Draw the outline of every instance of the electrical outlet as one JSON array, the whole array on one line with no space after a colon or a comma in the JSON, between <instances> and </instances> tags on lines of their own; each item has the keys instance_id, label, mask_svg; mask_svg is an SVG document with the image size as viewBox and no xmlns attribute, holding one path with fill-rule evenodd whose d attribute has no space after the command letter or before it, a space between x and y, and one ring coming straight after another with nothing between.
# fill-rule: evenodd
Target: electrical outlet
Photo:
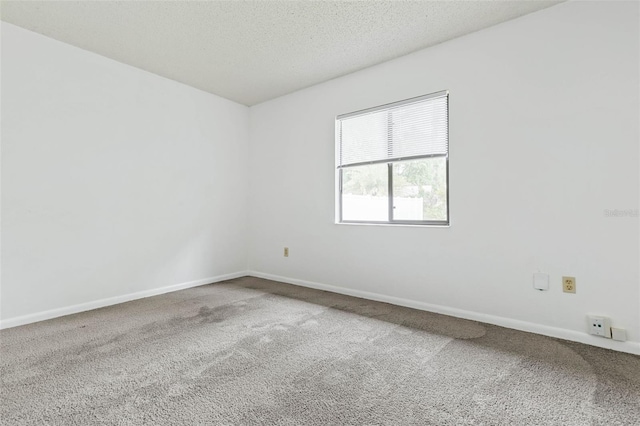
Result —
<instances>
[{"instance_id":1,"label":"electrical outlet","mask_svg":"<svg viewBox=\"0 0 640 426\"><path fill-rule=\"evenodd\" d=\"M611 332L610 319L606 317L598 316L593 316L589 315L588 318L588 330L589 334L590 334L607 338L611 338Z\"/></svg>"},{"instance_id":2,"label":"electrical outlet","mask_svg":"<svg viewBox=\"0 0 640 426\"><path fill-rule=\"evenodd\" d=\"M289 249L288 247L284 247L284 257L289 257Z\"/></svg>"},{"instance_id":3,"label":"electrical outlet","mask_svg":"<svg viewBox=\"0 0 640 426\"><path fill-rule=\"evenodd\" d=\"M563 292L568 293L576 293L576 281L575 277L567 277L563 276L562 278L563 288Z\"/></svg>"}]
</instances>

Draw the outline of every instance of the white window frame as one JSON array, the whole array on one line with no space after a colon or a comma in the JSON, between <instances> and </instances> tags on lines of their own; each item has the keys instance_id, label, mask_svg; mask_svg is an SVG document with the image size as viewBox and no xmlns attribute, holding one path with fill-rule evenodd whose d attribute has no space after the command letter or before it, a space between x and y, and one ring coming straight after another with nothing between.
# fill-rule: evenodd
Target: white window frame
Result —
<instances>
[{"instance_id":1,"label":"white window frame","mask_svg":"<svg viewBox=\"0 0 640 426\"><path fill-rule=\"evenodd\" d=\"M363 224L386 225L431 226L450 227L450 213L449 158L450 154L449 143L449 92L445 90L438 92L378 106L336 116L335 122L336 176L336 224ZM340 166L340 130L341 120L349 117L371 113L383 110L388 110L404 105L423 101L439 97L446 97L447 131L447 147L446 154L428 155L421 155L395 159L388 161L374 161L352 164L345 166ZM446 220L401 220L393 219L393 165L404 161L431 158L444 157L446 161ZM343 220L342 215L342 171L347 168L380 163L387 163L388 169L388 196L389 220L385 221L357 220Z\"/></svg>"}]
</instances>

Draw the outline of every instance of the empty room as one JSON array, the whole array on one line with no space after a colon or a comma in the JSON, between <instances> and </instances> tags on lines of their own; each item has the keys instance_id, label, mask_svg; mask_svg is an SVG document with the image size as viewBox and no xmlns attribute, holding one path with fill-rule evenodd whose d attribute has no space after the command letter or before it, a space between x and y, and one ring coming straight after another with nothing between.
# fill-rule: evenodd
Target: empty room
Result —
<instances>
[{"instance_id":1,"label":"empty room","mask_svg":"<svg viewBox=\"0 0 640 426\"><path fill-rule=\"evenodd\" d=\"M0 278L0 425L640 425L640 2L630 1L1 1L0 6L1 227Z\"/></svg>"}]
</instances>

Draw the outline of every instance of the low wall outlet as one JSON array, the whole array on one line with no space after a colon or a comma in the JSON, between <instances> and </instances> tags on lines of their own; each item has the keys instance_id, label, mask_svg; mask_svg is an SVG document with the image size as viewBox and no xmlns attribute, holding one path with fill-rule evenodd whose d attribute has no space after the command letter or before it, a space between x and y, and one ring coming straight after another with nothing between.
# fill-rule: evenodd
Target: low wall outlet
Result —
<instances>
[{"instance_id":1,"label":"low wall outlet","mask_svg":"<svg viewBox=\"0 0 640 426\"><path fill-rule=\"evenodd\" d=\"M589 334L607 338L612 338L611 332L610 319L607 317L600 316L596 316L588 315L588 330Z\"/></svg>"},{"instance_id":2,"label":"low wall outlet","mask_svg":"<svg viewBox=\"0 0 640 426\"><path fill-rule=\"evenodd\" d=\"M611 327L612 337L612 339L618 341L626 341L626 330L624 329Z\"/></svg>"}]
</instances>

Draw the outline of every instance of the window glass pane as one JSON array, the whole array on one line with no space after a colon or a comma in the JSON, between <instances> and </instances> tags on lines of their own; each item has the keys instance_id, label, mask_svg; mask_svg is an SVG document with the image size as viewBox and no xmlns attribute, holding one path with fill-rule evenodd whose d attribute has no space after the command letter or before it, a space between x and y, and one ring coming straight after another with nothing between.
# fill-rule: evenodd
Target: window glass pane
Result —
<instances>
[{"instance_id":1,"label":"window glass pane","mask_svg":"<svg viewBox=\"0 0 640 426\"><path fill-rule=\"evenodd\" d=\"M393 220L440 221L447 221L446 157L437 157L417 160L393 163Z\"/></svg>"},{"instance_id":2,"label":"window glass pane","mask_svg":"<svg viewBox=\"0 0 640 426\"><path fill-rule=\"evenodd\" d=\"M388 164L379 164L342 168L342 219L348 221L388 221L389 200L388 195Z\"/></svg>"}]
</instances>

